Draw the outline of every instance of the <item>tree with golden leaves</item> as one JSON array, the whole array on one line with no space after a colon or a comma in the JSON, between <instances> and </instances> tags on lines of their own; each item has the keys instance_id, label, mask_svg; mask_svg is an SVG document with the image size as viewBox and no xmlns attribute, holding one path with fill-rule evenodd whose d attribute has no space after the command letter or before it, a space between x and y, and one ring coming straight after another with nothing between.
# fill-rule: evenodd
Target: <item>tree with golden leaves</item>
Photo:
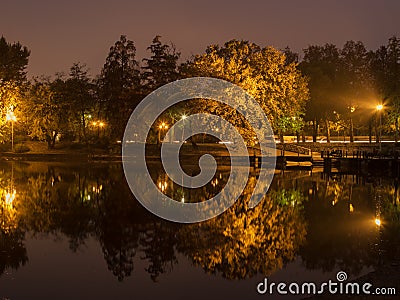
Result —
<instances>
[{"instance_id":1,"label":"tree with golden leaves","mask_svg":"<svg viewBox=\"0 0 400 300\"><path fill-rule=\"evenodd\" d=\"M209 46L204 54L197 55L185 64L183 64L181 71L186 77L193 76L204 76L222 79L238 85L251 95L260 105L267 115L275 131L283 131L285 128L279 128L280 120L287 119L295 121L300 119L304 113L305 105L309 97L306 79L300 73L295 62L287 64L285 54L272 47L261 47L253 43L246 41L231 40L222 46L214 45ZM222 116L238 127L243 135L252 135L251 131L241 115L236 110L220 104L215 101L203 101L202 106L196 105L197 110L200 106L204 111Z\"/></svg>"}]
</instances>

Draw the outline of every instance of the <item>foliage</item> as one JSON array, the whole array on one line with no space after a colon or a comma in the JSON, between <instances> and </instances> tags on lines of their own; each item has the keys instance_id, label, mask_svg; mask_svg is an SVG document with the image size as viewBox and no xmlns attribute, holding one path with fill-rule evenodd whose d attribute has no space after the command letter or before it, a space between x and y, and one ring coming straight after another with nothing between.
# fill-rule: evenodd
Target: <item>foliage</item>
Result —
<instances>
[{"instance_id":1,"label":"foliage","mask_svg":"<svg viewBox=\"0 0 400 300\"><path fill-rule=\"evenodd\" d=\"M61 79L57 79L53 82L47 81L37 81L33 84L24 109L24 113L30 126L29 127L29 135L33 138L46 141L48 145L49 149L54 148L57 137L62 133L65 134L69 131L70 123L69 114L69 103L65 101L65 97L63 95L64 87L64 83Z\"/></svg>"},{"instance_id":2,"label":"foliage","mask_svg":"<svg viewBox=\"0 0 400 300\"><path fill-rule=\"evenodd\" d=\"M320 123L325 127L328 143L330 139L330 124L338 115L342 116L341 122L349 131L350 141L353 141L353 135L354 121L356 120L356 126L361 129L363 124L367 123L370 112L366 113L364 101L370 97L372 93L372 81L369 69L369 59L367 51L362 42L347 41L342 49L338 49L334 44L327 44L323 46L310 46L304 50L304 58L300 65L301 69L310 79L310 92L311 98L306 110L306 120L314 122L313 135L315 141Z\"/></svg>"},{"instance_id":3,"label":"foliage","mask_svg":"<svg viewBox=\"0 0 400 300\"><path fill-rule=\"evenodd\" d=\"M48 141L50 147L54 146L55 141L62 131L62 137L85 143L103 139L113 142L121 139L128 117L139 102L146 94L167 83L184 77L205 76L224 79L241 87L254 97L267 114L275 132L283 138L283 134L309 134L310 129L305 124L312 125L312 134L315 142L321 128L325 131L329 143L331 129L350 135L350 142L355 134L365 135L367 131L372 135L372 125L375 124L375 132L378 132L376 105L382 102L386 108L379 115L384 126L383 132L395 132L395 140L399 139L400 95L400 39L394 36L384 45L375 51L368 51L361 41L347 41L341 49L332 44L312 45L303 50L304 58L287 47L281 51L268 47L262 47L247 41L230 40L223 45L209 45L203 54L195 55L179 66L180 54L173 45L163 43L160 36L155 36L148 48L151 57L144 58L141 68L136 58L136 49L133 41L122 35L110 49L100 75L94 81L90 78L85 64L73 63L68 76L58 76L54 79L33 80L28 85L26 81L26 70L30 51L19 43L8 43L4 37L0 37L0 116L12 110L17 118L15 135L28 134L32 137ZM205 112L219 115L233 123L247 141L253 141L254 133L245 119L235 110L218 102L195 99L175 106L163 113L162 117L172 125L185 114ZM37 109L32 98L37 98L39 80L49 87L49 95L39 97L52 100L51 114L43 120L35 120L34 115L43 116L43 106ZM0 121L0 136L5 142L10 139L10 124L1 116ZM158 133L156 127L152 135L156 137ZM100 122L104 124L101 129L97 126Z\"/></svg>"},{"instance_id":4,"label":"foliage","mask_svg":"<svg viewBox=\"0 0 400 300\"><path fill-rule=\"evenodd\" d=\"M6 117L8 112L13 112L16 118L17 122L23 121L22 115L20 114L24 101L25 96L25 92L27 88L25 84L22 84L15 81L4 81L0 80L0 138L7 141L11 139L10 132L10 125Z\"/></svg>"},{"instance_id":5,"label":"foliage","mask_svg":"<svg viewBox=\"0 0 400 300\"><path fill-rule=\"evenodd\" d=\"M22 153L29 152L30 150L30 149L27 145L21 144L16 144L14 147L14 152L18 153Z\"/></svg>"},{"instance_id":6,"label":"foliage","mask_svg":"<svg viewBox=\"0 0 400 300\"><path fill-rule=\"evenodd\" d=\"M65 90L66 96L71 108L71 116L74 124L76 124L77 130L75 130L80 141L88 142L87 137L87 129L89 126L89 122L93 113L93 109L95 104L94 91L94 86L88 76L88 70L85 64L74 63L70 70L70 78L67 79L65 83Z\"/></svg>"},{"instance_id":7,"label":"foliage","mask_svg":"<svg viewBox=\"0 0 400 300\"><path fill-rule=\"evenodd\" d=\"M400 75L400 39L394 36L389 39L389 40L387 45L382 46L374 52L370 52L371 62L371 70L374 81L375 88L382 99L388 113L389 120L391 124L394 124L395 128L395 138L397 142L399 134L400 101L400 85L399 81Z\"/></svg>"},{"instance_id":8,"label":"foliage","mask_svg":"<svg viewBox=\"0 0 400 300\"><path fill-rule=\"evenodd\" d=\"M7 42L3 35L0 39L0 81L15 81L20 83L26 80L26 72L25 70L27 66L30 53L27 47L23 47L19 42L11 44Z\"/></svg>"},{"instance_id":9,"label":"foliage","mask_svg":"<svg viewBox=\"0 0 400 300\"><path fill-rule=\"evenodd\" d=\"M205 76L223 79L238 85L250 94L260 105L266 113L273 127L277 130L280 118L290 117L299 117L303 112L308 96L307 84L305 79L296 68L296 63L287 65L285 55L279 51L271 47L262 48L255 44L245 41L230 40L222 47L215 45L209 46L204 54L196 56L182 67L183 75L188 76ZM222 116L241 129L243 134L248 137L252 136L241 115L235 110L212 101L206 101L203 106L203 110Z\"/></svg>"},{"instance_id":10,"label":"foliage","mask_svg":"<svg viewBox=\"0 0 400 300\"><path fill-rule=\"evenodd\" d=\"M160 40L162 36L156 36L153 40L151 45L147 48L151 53L151 57L143 59L145 66L142 67L143 72L142 72L141 76L146 93L150 92L156 89L161 86L178 79L179 75L177 67L178 67L178 60L180 56L180 53L176 51L175 47L172 45L162 44Z\"/></svg>"},{"instance_id":11,"label":"foliage","mask_svg":"<svg viewBox=\"0 0 400 300\"><path fill-rule=\"evenodd\" d=\"M136 50L134 43L122 35L118 41L111 47L97 84L98 88L99 105L98 112L98 119L106 119L109 126L109 135L121 139L126 122L131 112L134 108L140 98L140 79L138 67L138 63L135 58Z\"/></svg>"}]
</instances>

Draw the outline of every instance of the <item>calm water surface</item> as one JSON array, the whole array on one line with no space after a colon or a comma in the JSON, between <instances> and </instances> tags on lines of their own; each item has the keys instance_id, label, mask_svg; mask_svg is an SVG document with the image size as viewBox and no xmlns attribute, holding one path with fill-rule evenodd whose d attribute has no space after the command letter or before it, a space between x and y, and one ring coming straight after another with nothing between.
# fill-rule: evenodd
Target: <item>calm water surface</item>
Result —
<instances>
[{"instance_id":1,"label":"calm water surface","mask_svg":"<svg viewBox=\"0 0 400 300\"><path fill-rule=\"evenodd\" d=\"M232 299L274 298L256 295L256 286L266 275L270 281L311 281L320 282L335 278L337 272L343 269L352 279L367 273L381 264L391 262L400 255L400 220L398 181L385 177L345 175L334 173L328 175L318 171L277 171L267 197L254 209L247 209L247 202L256 181L256 172L252 174L241 199L221 216L200 224L182 225L164 221L147 212L133 197L126 183L120 163L67 164L63 163L15 163L0 163L1 226L0 241L0 299L158 299L218 299L222 296ZM151 169L153 180L160 190L177 200L196 202L212 197L221 190L229 175L227 170L220 168L212 181L203 188L192 191L183 189L171 182L156 164ZM376 218L382 222L379 227L375 222Z\"/></svg>"}]
</instances>

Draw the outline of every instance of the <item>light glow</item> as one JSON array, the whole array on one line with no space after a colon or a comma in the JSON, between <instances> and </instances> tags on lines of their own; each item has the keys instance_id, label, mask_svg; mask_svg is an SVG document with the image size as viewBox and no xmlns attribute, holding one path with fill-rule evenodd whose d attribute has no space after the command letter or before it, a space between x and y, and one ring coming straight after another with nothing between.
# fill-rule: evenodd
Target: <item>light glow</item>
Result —
<instances>
[{"instance_id":1,"label":"light glow","mask_svg":"<svg viewBox=\"0 0 400 300\"><path fill-rule=\"evenodd\" d=\"M16 196L16 190L12 190L14 191L11 194L10 192L6 193L5 198L5 202L6 206L12 206L14 200Z\"/></svg>"},{"instance_id":2,"label":"light glow","mask_svg":"<svg viewBox=\"0 0 400 300\"><path fill-rule=\"evenodd\" d=\"M6 120L9 121L15 122L16 120L16 116L15 116L13 111L8 111L6 115Z\"/></svg>"}]
</instances>

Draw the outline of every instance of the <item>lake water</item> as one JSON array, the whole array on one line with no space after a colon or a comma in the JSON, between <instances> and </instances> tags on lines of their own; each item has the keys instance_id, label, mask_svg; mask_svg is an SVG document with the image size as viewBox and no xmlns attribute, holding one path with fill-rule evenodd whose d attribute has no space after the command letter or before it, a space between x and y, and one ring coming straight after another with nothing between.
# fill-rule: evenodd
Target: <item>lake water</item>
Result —
<instances>
[{"instance_id":1,"label":"lake water","mask_svg":"<svg viewBox=\"0 0 400 300\"><path fill-rule=\"evenodd\" d=\"M321 282L336 278L337 271L345 271L351 280L372 271L380 265L394 261L400 255L400 220L398 180L370 175L323 174L321 170L310 170L277 171L267 196L255 209L248 209L246 203L258 174L252 173L242 197L225 213L211 220L197 224L183 225L162 220L148 212L134 198L125 180L121 163L96 163L86 164L5 162L0 164L1 221L0 250L0 299L218 299L222 296L231 299L275 299L270 295L258 296L256 285L266 277L272 282ZM165 193L178 200L185 196L185 201L202 201L216 194L226 182L229 175L228 171L220 168L209 185L194 192L182 189L172 183L156 165L151 169L154 183ZM302 296L278 298L298 299Z\"/></svg>"}]
</instances>

